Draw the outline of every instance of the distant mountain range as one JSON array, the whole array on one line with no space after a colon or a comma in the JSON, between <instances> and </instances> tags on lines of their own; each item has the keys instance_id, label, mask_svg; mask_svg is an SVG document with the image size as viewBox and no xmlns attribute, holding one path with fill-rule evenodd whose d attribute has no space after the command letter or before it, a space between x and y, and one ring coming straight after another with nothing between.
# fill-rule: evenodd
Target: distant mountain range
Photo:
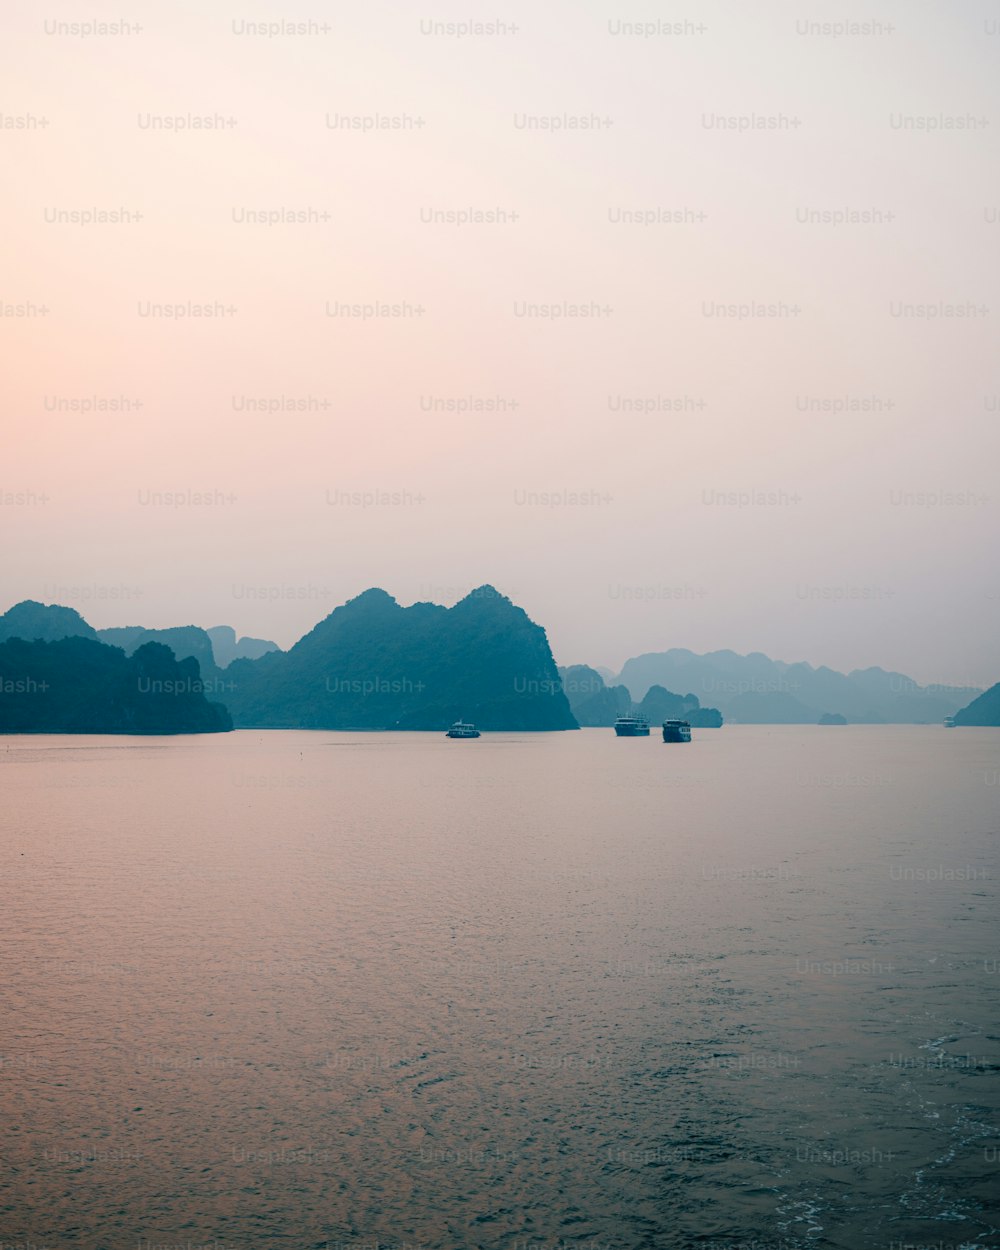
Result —
<instances>
[{"instance_id":1,"label":"distant mountain range","mask_svg":"<svg viewBox=\"0 0 1000 1250\"><path fill-rule=\"evenodd\" d=\"M123 660L146 655L150 646L159 647L197 681L200 695L219 692L237 727L341 729L443 729L457 719L467 719L487 730L560 730L578 728L564 693L544 630L492 586L483 586L449 609L424 602L404 608L383 590L371 589L334 611L286 653L262 640L240 640L228 626L214 628L223 645L218 663L211 634L195 625L159 630L133 626L96 631L73 610L25 601L0 617L0 638L41 639L34 650L18 656L39 665L76 661L107 667L106 651ZM93 732L129 732L95 728L119 720L81 673L93 704ZM66 638L91 642L91 651L63 648L51 654L45 650ZM43 706L27 702L17 715L18 732L30 732L30 708ZM231 648L245 650L264 650L257 658L231 658ZM167 716L161 732L181 732ZM62 668L60 682L72 686L73 674Z\"/></svg>"},{"instance_id":2,"label":"distant mountain range","mask_svg":"<svg viewBox=\"0 0 1000 1250\"><path fill-rule=\"evenodd\" d=\"M0 640L12 637L50 641L73 636L88 637L123 649L128 656L147 642L156 641L168 646L179 660L191 657L198 660L203 676L210 675L213 669L224 669L236 658L255 658L279 648L273 641L247 637L237 638L235 630L229 626L219 626L206 630L194 625L153 629L133 625L96 630L74 609L25 599L0 616Z\"/></svg>"},{"instance_id":3,"label":"distant mountain range","mask_svg":"<svg viewBox=\"0 0 1000 1250\"><path fill-rule=\"evenodd\" d=\"M225 668L235 659L256 659L267 653L279 650L277 644L272 641L243 636L238 639L235 631L232 627L223 625L210 628L205 631L210 639L216 665L220 668Z\"/></svg>"},{"instance_id":4,"label":"distant mountain range","mask_svg":"<svg viewBox=\"0 0 1000 1250\"><path fill-rule=\"evenodd\" d=\"M483 586L450 608L422 602L404 608L383 590L370 589L331 613L285 653L267 639L239 638L230 626L151 629L132 625L97 631L72 608L24 600L0 617L0 732L30 732L35 715L39 732L198 732L227 728L229 713L236 727L343 729L441 729L461 717L487 730L555 730L612 725L619 714L637 711L655 722L679 716L700 727L715 727L724 719L739 723L939 723L953 714L958 725L1000 724L1000 684L985 693L974 687L921 686L904 675L875 668L848 673L723 651L699 655L681 648L630 658L617 678L608 670L579 665L556 669L544 630L492 586ZM174 702L133 704L128 683L144 681L151 670ZM24 698L47 673L56 694ZM89 725L94 728L56 729L53 725ZM62 639L90 646L59 646Z\"/></svg>"},{"instance_id":5,"label":"distant mountain range","mask_svg":"<svg viewBox=\"0 0 1000 1250\"><path fill-rule=\"evenodd\" d=\"M652 723L660 723L669 718L686 718L694 727L713 728L722 726L723 717L716 708L701 707L698 697L694 694L678 695L659 685L650 686L638 704L634 703L630 692L625 685L606 685L601 671L583 664L559 669L560 675L572 710L581 727L611 727L619 716L638 712Z\"/></svg>"},{"instance_id":6,"label":"distant mountain range","mask_svg":"<svg viewBox=\"0 0 1000 1250\"><path fill-rule=\"evenodd\" d=\"M674 690L685 690L718 707L727 721L739 723L817 723L823 714L838 715L853 723L940 723L981 692L975 687L921 686L905 675L876 668L855 670L846 675L825 667L777 662L758 652L743 656L728 650L699 655L681 648L646 654L628 660L617 679L636 702L655 684Z\"/></svg>"},{"instance_id":7,"label":"distant mountain range","mask_svg":"<svg viewBox=\"0 0 1000 1250\"><path fill-rule=\"evenodd\" d=\"M149 629L139 626L131 626L108 628L97 631L98 640L108 645L121 648L127 655L131 655L140 647L149 642L157 642L170 648L178 660L195 659L198 663L202 677L207 679L215 676L217 668L211 638L205 630L193 625L158 629Z\"/></svg>"},{"instance_id":8,"label":"distant mountain range","mask_svg":"<svg viewBox=\"0 0 1000 1250\"><path fill-rule=\"evenodd\" d=\"M213 669L225 669L230 663L239 658L254 659L279 649L273 641L247 637L237 638L235 630L229 626L217 626L207 630L194 626L186 626L158 629L147 629L137 625L99 630L97 634L100 640L123 648L128 655L147 641L157 641L171 647L178 659L192 657L198 660L203 672Z\"/></svg>"}]
</instances>

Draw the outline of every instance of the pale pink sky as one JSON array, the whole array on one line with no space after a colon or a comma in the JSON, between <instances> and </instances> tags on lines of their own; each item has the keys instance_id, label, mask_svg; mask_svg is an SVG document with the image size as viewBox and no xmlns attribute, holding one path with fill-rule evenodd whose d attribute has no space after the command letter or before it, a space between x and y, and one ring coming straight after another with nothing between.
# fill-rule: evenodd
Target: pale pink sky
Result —
<instances>
[{"instance_id":1,"label":"pale pink sky","mask_svg":"<svg viewBox=\"0 0 1000 1250\"><path fill-rule=\"evenodd\" d=\"M881 663L928 681L988 684L999 678L997 541L999 167L1000 15L988 5L879 4L852 17L882 26L839 35L821 25L843 15L794 3L662 5L523 4L482 15L506 32L426 34L427 24L469 21L466 7L220 4L48 4L0 17L0 137L4 458L0 610L25 597L72 604L96 625L222 623L288 644L344 599L379 584L402 600L452 601L488 580L545 624L559 662L620 663L630 655L675 646L751 650L848 669ZM235 118L237 125L176 133L146 127L150 115ZM359 320L326 314L331 305L408 304L412 315ZM405 129L368 132L328 126L333 115L402 117ZM199 321L143 315L149 304L235 308ZM81 36L58 24L124 19L143 29ZM523 304L593 307L591 318L523 316ZM527 128L538 117L597 119L602 124L570 132ZM773 304L781 315L723 319L714 305ZM305 22L306 34L240 34L248 22ZM79 224L66 215L94 210L141 214L141 220ZM341 502L345 492L383 492L394 498L371 507ZM284 210L309 220L254 225L245 215ZM207 492L211 504L155 502L159 493ZM495 412L448 410L468 397L500 402ZM127 410L81 412L94 398L130 401ZM445 216L470 209L502 218L456 225ZM248 401L295 404L304 411L254 412ZM821 215L847 211L875 219L834 223ZM925 317L945 303L967 315ZM627 35L617 22L652 24ZM868 409L831 411L846 399Z\"/></svg>"}]
</instances>

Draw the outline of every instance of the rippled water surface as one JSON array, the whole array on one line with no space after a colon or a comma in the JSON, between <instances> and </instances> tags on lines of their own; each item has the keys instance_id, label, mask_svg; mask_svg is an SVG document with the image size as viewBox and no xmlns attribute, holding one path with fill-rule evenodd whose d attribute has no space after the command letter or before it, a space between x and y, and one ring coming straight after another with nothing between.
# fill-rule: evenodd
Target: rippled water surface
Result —
<instances>
[{"instance_id":1,"label":"rippled water surface","mask_svg":"<svg viewBox=\"0 0 1000 1250\"><path fill-rule=\"evenodd\" d=\"M698 732L689 746L616 739L609 729L452 742L439 735L256 732L178 739L27 737L1 739L0 1243L141 1250L183 1246L420 1250L695 1247L789 1250L796 1247L998 1246L1000 1013L997 887L1000 731L913 727L746 727Z\"/></svg>"}]
</instances>

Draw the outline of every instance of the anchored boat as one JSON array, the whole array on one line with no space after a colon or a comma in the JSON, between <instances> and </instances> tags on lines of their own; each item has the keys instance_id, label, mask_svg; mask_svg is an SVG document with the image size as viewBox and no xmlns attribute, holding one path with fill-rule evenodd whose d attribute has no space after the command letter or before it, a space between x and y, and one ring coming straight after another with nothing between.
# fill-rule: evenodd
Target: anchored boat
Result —
<instances>
[{"instance_id":1,"label":"anchored boat","mask_svg":"<svg viewBox=\"0 0 1000 1250\"><path fill-rule=\"evenodd\" d=\"M618 717L614 726L616 735L622 737L649 736L650 729L648 719L638 715L628 715Z\"/></svg>"},{"instance_id":2,"label":"anchored boat","mask_svg":"<svg viewBox=\"0 0 1000 1250\"><path fill-rule=\"evenodd\" d=\"M691 742L691 727L689 722L678 719L669 719L663 722L662 731L664 743Z\"/></svg>"},{"instance_id":3,"label":"anchored boat","mask_svg":"<svg viewBox=\"0 0 1000 1250\"><path fill-rule=\"evenodd\" d=\"M455 721L446 733L447 738L466 739L478 738L480 733L473 724L467 723L460 721Z\"/></svg>"}]
</instances>

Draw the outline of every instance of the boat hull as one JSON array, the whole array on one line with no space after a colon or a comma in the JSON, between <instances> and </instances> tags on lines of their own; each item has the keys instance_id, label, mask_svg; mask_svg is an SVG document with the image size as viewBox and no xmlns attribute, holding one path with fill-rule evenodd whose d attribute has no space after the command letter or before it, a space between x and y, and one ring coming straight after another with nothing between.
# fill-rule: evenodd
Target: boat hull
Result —
<instances>
[{"instance_id":1,"label":"boat hull","mask_svg":"<svg viewBox=\"0 0 1000 1250\"><path fill-rule=\"evenodd\" d=\"M632 726L615 726L616 735L620 737L648 737L650 732L648 725L644 728Z\"/></svg>"},{"instance_id":2,"label":"boat hull","mask_svg":"<svg viewBox=\"0 0 1000 1250\"><path fill-rule=\"evenodd\" d=\"M691 741L691 730L689 726L664 725L662 731L662 735L664 743L685 743Z\"/></svg>"}]
</instances>

